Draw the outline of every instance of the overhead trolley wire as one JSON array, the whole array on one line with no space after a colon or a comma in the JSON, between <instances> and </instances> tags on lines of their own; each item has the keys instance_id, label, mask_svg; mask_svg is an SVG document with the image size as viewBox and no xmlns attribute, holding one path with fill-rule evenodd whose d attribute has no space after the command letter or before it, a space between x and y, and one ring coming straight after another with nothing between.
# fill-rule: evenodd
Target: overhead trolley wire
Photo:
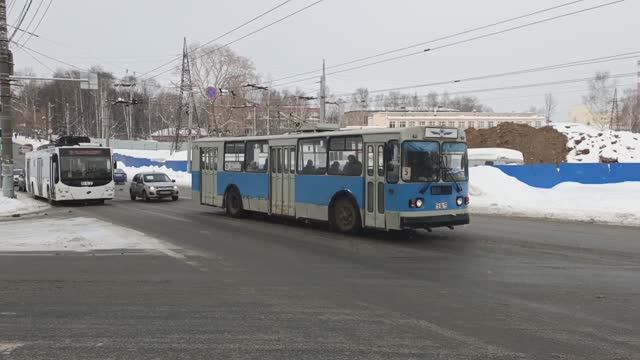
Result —
<instances>
[{"instance_id":1,"label":"overhead trolley wire","mask_svg":"<svg viewBox=\"0 0 640 360\"><path fill-rule=\"evenodd\" d=\"M477 40L494 36L532 26L562 18L575 15L620 3L626 0L616 0L610 2L587 8L566 13L559 15L504 29L462 40L426 49L381 60L344 69L328 72L326 75L336 74L360 69L371 66L417 55L426 53L430 53L436 50L442 49L470 42ZM300 82L316 79L317 76L277 84L277 86L283 86Z\"/></svg>"},{"instance_id":2,"label":"overhead trolley wire","mask_svg":"<svg viewBox=\"0 0 640 360\"><path fill-rule=\"evenodd\" d=\"M238 30L263 17L294 0L286 0L271 8L264 12L263 12L249 20L235 27L211 40L195 48L188 52L189 53L196 51L196 50L212 43ZM182 56L180 55L167 62L160 65L142 74L144 76L162 68L175 62L181 60Z\"/></svg>"}]
</instances>

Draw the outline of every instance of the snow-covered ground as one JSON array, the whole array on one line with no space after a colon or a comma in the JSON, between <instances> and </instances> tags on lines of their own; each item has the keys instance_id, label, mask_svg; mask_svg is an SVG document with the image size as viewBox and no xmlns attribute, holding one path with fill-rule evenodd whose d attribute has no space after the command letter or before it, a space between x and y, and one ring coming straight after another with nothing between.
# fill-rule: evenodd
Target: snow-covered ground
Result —
<instances>
[{"instance_id":1,"label":"snow-covered ground","mask_svg":"<svg viewBox=\"0 0 640 360\"><path fill-rule=\"evenodd\" d=\"M24 193L17 193L17 199L11 199L0 196L0 217L4 217L18 215L24 215L42 211L50 207L47 203L30 198ZM0 234L2 234L2 229L0 229Z\"/></svg>"},{"instance_id":2,"label":"snow-covered ground","mask_svg":"<svg viewBox=\"0 0 640 360\"><path fill-rule=\"evenodd\" d=\"M172 251L173 246L137 231L114 225L97 219L84 217L76 217L77 218L59 219L50 218L9 221L0 223L0 232L2 236L0 243L0 252L65 251L88 252L86 251L121 249L153 249L175 257L181 256Z\"/></svg>"},{"instance_id":3,"label":"snow-covered ground","mask_svg":"<svg viewBox=\"0 0 640 360\"><path fill-rule=\"evenodd\" d=\"M172 179L176 180L177 185L191 187L191 174L185 172L175 171L164 166L158 167L154 166L142 167L129 167L125 166L123 162L118 162L118 168L123 169L127 175L127 180L131 182L131 180L135 174L143 172L162 172L166 174Z\"/></svg>"},{"instance_id":4,"label":"snow-covered ground","mask_svg":"<svg viewBox=\"0 0 640 360\"><path fill-rule=\"evenodd\" d=\"M557 123L553 125L556 130L566 135L568 139L567 148L572 149L567 156L567 162L597 163L601 162L601 158L627 163L631 162L640 163L640 134L625 131L599 130L593 127L581 124L571 123Z\"/></svg>"},{"instance_id":5,"label":"snow-covered ground","mask_svg":"<svg viewBox=\"0 0 640 360\"><path fill-rule=\"evenodd\" d=\"M470 185L471 205L470 209L472 213L535 217L627 225L640 226L640 202L631 200L634 194L640 193L640 182L630 182L614 184L592 185L573 183L562 183L550 189L544 189L531 187L504 173L496 168L488 166L470 167Z\"/></svg>"}]
</instances>

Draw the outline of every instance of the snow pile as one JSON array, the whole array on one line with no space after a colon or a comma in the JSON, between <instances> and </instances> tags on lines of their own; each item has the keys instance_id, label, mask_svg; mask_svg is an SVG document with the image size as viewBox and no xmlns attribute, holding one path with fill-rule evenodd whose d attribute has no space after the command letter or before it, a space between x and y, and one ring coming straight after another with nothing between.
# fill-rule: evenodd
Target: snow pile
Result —
<instances>
[{"instance_id":1,"label":"snow pile","mask_svg":"<svg viewBox=\"0 0 640 360\"><path fill-rule=\"evenodd\" d=\"M550 189L534 188L511 177L494 167L481 166L470 168L470 187L471 205L470 209L471 213L535 217L640 226L640 201L629 201L633 194L640 194L640 182L630 182L613 184L589 185L565 182Z\"/></svg>"},{"instance_id":2,"label":"snow pile","mask_svg":"<svg viewBox=\"0 0 640 360\"><path fill-rule=\"evenodd\" d=\"M111 224L97 219L82 217L58 219L19 220L4 222L0 226L3 237L0 243L0 252L62 251L73 251L84 252L98 250L125 249L155 249L173 256L177 254L170 250L170 245L139 232Z\"/></svg>"},{"instance_id":3,"label":"snow pile","mask_svg":"<svg viewBox=\"0 0 640 360\"><path fill-rule=\"evenodd\" d=\"M468 151L469 162L471 166L482 165L489 161L495 164L524 164L524 157L521 151L504 148L469 148Z\"/></svg>"},{"instance_id":4,"label":"snow pile","mask_svg":"<svg viewBox=\"0 0 640 360\"><path fill-rule=\"evenodd\" d=\"M191 187L191 174L187 172L175 171L164 166L159 167L155 166L139 167L129 167L125 166L123 162L118 162L118 168L124 170L127 175L127 180L130 181L136 173L149 172L160 172L164 173L172 179L174 179L177 185Z\"/></svg>"},{"instance_id":5,"label":"snow pile","mask_svg":"<svg viewBox=\"0 0 640 360\"><path fill-rule=\"evenodd\" d=\"M567 156L567 162L583 162L587 163L610 162L640 162L640 134L632 133L627 131L599 130L593 127L581 124L571 123L558 123L553 125L556 130L567 136L568 139L567 148L571 150Z\"/></svg>"},{"instance_id":6,"label":"snow pile","mask_svg":"<svg viewBox=\"0 0 640 360\"><path fill-rule=\"evenodd\" d=\"M29 198L24 194L20 193L16 199L7 198L0 196L0 217L4 217L18 215L23 215L38 212L46 209L50 206L46 203ZM1 229L0 233L2 233Z\"/></svg>"}]
</instances>

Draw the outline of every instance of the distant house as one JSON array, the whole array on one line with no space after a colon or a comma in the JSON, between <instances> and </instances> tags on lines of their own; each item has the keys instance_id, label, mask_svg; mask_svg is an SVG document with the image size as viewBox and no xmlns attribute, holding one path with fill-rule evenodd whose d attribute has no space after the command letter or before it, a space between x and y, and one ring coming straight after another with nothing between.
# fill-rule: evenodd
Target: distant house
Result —
<instances>
[{"instance_id":1,"label":"distant house","mask_svg":"<svg viewBox=\"0 0 640 360\"><path fill-rule=\"evenodd\" d=\"M532 113L504 113L482 112L427 111L381 111L379 112L370 112L367 118L367 125L370 126L396 128L420 126L435 126L464 129L471 128L481 129L494 127L501 123L507 122L527 125L537 128L545 126L545 119L543 115Z\"/></svg>"},{"instance_id":2,"label":"distant house","mask_svg":"<svg viewBox=\"0 0 640 360\"><path fill-rule=\"evenodd\" d=\"M174 128L165 128L152 133L151 138L153 140L163 142L170 142L175 140L176 133ZM199 138L208 136L207 130L203 128L195 128L191 130L191 135L195 138ZM188 128L184 128L179 131L180 137L184 139L188 137L190 132Z\"/></svg>"}]
</instances>

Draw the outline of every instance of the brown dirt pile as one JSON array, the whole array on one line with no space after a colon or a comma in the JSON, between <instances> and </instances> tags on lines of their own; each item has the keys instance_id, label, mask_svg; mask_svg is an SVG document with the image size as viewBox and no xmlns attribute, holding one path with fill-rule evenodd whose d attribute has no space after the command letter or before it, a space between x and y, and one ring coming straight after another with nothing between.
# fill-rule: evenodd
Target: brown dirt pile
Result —
<instances>
[{"instance_id":1,"label":"brown dirt pile","mask_svg":"<svg viewBox=\"0 0 640 360\"><path fill-rule=\"evenodd\" d=\"M535 128L524 124L502 123L496 127L488 129L477 129L471 128L466 130L467 141L469 148L481 148L494 147L507 148L517 150L523 153L525 163L529 164L534 163L557 163L566 162L566 158L569 151L566 147L568 140L565 135L550 127Z\"/></svg>"}]
</instances>

